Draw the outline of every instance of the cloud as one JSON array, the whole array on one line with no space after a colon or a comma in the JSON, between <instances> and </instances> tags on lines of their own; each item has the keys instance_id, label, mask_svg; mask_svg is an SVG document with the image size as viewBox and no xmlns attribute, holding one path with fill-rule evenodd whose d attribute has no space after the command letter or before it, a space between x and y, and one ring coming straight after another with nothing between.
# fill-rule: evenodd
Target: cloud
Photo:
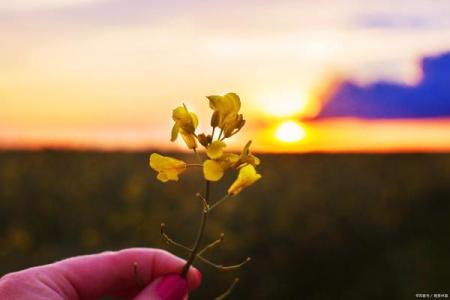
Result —
<instances>
[{"instance_id":1,"label":"cloud","mask_svg":"<svg viewBox=\"0 0 450 300\"><path fill-rule=\"evenodd\" d=\"M346 81L340 84L337 88L325 102L326 103L317 118L334 117L355 117L371 119L416 118L443 117L450 117L450 52L437 56L423 58L421 62L422 78L418 84L411 86L386 82L378 82L365 86L361 86L351 81Z\"/></svg>"},{"instance_id":2,"label":"cloud","mask_svg":"<svg viewBox=\"0 0 450 300\"><path fill-rule=\"evenodd\" d=\"M72 7L88 3L95 2L101 0L16 0L12 1L4 1L0 2L0 11L5 12L19 12L23 11L44 10L54 9L66 7Z\"/></svg>"},{"instance_id":3,"label":"cloud","mask_svg":"<svg viewBox=\"0 0 450 300\"><path fill-rule=\"evenodd\" d=\"M435 19L429 18L423 15L403 15L394 14L390 15L386 14L385 15L381 14L375 15L370 14L366 15L361 15L356 17L354 21L354 25L359 28L376 29L426 29L436 27L441 24Z\"/></svg>"}]
</instances>

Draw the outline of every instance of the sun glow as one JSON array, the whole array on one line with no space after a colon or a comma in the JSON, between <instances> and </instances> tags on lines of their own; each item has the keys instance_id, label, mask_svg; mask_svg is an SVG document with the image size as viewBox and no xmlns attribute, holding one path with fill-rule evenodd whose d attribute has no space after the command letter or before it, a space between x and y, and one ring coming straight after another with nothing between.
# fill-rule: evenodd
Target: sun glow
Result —
<instances>
[{"instance_id":1,"label":"sun glow","mask_svg":"<svg viewBox=\"0 0 450 300\"><path fill-rule=\"evenodd\" d=\"M290 120L282 123L278 126L275 132L275 137L279 140L283 142L290 143L297 142L303 140L306 136L306 132L304 128L301 124L295 121Z\"/></svg>"},{"instance_id":2,"label":"sun glow","mask_svg":"<svg viewBox=\"0 0 450 300\"><path fill-rule=\"evenodd\" d=\"M261 98L261 107L264 112L269 115L280 117L292 116L297 115L303 115L308 110L309 102L309 94L303 91L297 91L294 90L290 91L283 91L271 94L271 93L264 94Z\"/></svg>"}]
</instances>

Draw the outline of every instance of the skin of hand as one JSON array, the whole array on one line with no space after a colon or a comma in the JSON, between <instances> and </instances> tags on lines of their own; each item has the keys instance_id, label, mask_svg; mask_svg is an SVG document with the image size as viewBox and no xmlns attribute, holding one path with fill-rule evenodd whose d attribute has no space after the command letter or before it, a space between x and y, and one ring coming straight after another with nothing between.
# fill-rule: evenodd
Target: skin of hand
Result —
<instances>
[{"instance_id":1,"label":"skin of hand","mask_svg":"<svg viewBox=\"0 0 450 300\"><path fill-rule=\"evenodd\" d=\"M187 299L188 292L200 286L201 274L197 269L191 267L185 280L179 274L184 266L185 261L163 250L143 248L133 248L115 252L106 252L99 254L80 256L67 259L48 265L40 266L13 273L8 274L0 278L0 299L11 300L35 300L62 299L66 300L97 299L107 296L139 300L176 300ZM134 266L137 262L139 276L145 288L140 288L134 273Z\"/></svg>"}]
</instances>

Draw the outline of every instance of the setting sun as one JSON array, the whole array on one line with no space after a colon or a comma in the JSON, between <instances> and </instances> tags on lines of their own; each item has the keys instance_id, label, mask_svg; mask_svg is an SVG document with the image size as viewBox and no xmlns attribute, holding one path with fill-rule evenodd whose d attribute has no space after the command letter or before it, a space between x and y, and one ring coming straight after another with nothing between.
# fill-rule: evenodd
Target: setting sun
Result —
<instances>
[{"instance_id":1,"label":"setting sun","mask_svg":"<svg viewBox=\"0 0 450 300\"><path fill-rule=\"evenodd\" d=\"M302 140L306 137L306 132L304 128L302 127L300 123L290 120L291 121L286 121L279 125L275 132L275 135L278 140L289 143L296 142Z\"/></svg>"}]
</instances>

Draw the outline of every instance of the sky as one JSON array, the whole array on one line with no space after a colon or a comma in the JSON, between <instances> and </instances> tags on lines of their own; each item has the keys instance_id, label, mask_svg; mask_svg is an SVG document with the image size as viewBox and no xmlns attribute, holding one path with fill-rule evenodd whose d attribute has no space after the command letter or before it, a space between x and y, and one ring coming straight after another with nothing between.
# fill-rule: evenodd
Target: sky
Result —
<instances>
[{"instance_id":1,"label":"sky","mask_svg":"<svg viewBox=\"0 0 450 300\"><path fill-rule=\"evenodd\" d=\"M339 151L450 151L450 91L438 89L440 97L432 97L436 88L424 80L423 57L436 58L450 50L450 0L363 1L359 0L247 1L53 0L0 1L0 148L66 147L115 149L182 148L182 143L169 143L172 109L184 102L199 115L202 130L206 130L210 114L205 96L233 91L239 94L247 123L240 138L230 141L231 146L241 144L243 140L252 139L255 150L272 152ZM381 96L373 90L382 86ZM410 102L404 93L415 96ZM348 98L348 86L353 88ZM437 115L425 111L439 111Z\"/></svg>"}]
</instances>

